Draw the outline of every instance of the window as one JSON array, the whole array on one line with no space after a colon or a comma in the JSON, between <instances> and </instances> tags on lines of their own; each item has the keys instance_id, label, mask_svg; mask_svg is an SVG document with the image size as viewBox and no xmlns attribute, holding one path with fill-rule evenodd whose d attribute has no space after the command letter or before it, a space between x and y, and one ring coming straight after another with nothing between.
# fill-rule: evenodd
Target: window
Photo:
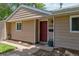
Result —
<instances>
[{"instance_id":1,"label":"window","mask_svg":"<svg viewBox=\"0 0 79 59\"><path fill-rule=\"evenodd\" d=\"M71 17L70 21L71 25L70 23L71 27L70 25L71 28L70 28L72 32L78 32L79 30L79 16L74 16L72 17Z\"/></svg>"},{"instance_id":2,"label":"window","mask_svg":"<svg viewBox=\"0 0 79 59\"><path fill-rule=\"evenodd\" d=\"M21 30L22 28L22 24L23 23L19 22L17 23L16 24L16 30Z\"/></svg>"}]
</instances>

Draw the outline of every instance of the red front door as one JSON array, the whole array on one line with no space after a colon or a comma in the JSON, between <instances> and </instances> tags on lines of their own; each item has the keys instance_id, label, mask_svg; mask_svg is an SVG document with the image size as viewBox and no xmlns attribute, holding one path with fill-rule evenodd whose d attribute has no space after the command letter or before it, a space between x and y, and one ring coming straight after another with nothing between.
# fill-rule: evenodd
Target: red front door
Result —
<instances>
[{"instance_id":1,"label":"red front door","mask_svg":"<svg viewBox=\"0 0 79 59\"><path fill-rule=\"evenodd\" d=\"M45 42L47 42L47 21L41 21L40 24L40 41Z\"/></svg>"}]
</instances>

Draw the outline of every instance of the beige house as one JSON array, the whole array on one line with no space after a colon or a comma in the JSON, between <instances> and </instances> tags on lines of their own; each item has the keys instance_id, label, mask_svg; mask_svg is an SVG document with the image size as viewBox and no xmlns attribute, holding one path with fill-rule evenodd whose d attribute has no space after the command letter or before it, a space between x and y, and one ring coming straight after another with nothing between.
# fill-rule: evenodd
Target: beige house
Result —
<instances>
[{"instance_id":1,"label":"beige house","mask_svg":"<svg viewBox=\"0 0 79 59\"><path fill-rule=\"evenodd\" d=\"M72 49L79 50L79 4L78 6L74 6L62 9L56 10L57 11L52 11L53 17L52 15L54 22L53 20L54 26L53 25L54 28L54 42L56 47L63 47Z\"/></svg>"},{"instance_id":2,"label":"beige house","mask_svg":"<svg viewBox=\"0 0 79 59\"><path fill-rule=\"evenodd\" d=\"M51 38L53 41L53 32L52 31L50 32L49 33L49 28L51 30L52 29L53 30L53 20L51 16L52 14L48 12L44 11L34 8L22 5L19 7L7 18L6 23L6 36L7 34L6 38L9 39L14 40L23 41L35 44L35 43L39 43L42 42L47 43L47 41Z\"/></svg>"},{"instance_id":3,"label":"beige house","mask_svg":"<svg viewBox=\"0 0 79 59\"><path fill-rule=\"evenodd\" d=\"M4 23L5 28L4 33L5 31L4 35L5 39L16 40L18 40L28 42L35 44L36 43L40 43L40 42L44 43L48 42L48 40L52 39L53 41L54 47L61 47L68 48L72 49L79 50L79 6L75 6L67 8L57 10L50 12L44 11L34 8L22 5L12 13L7 19Z\"/></svg>"}]
</instances>

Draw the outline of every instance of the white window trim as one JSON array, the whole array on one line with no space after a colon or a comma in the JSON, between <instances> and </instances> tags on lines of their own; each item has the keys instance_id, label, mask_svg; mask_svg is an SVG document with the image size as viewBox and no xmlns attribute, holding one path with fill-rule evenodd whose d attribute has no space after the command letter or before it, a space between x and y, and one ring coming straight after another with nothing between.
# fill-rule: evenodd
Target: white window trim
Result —
<instances>
[{"instance_id":1,"label":"white window trim","mask_svg":"<svg viewBox=\"0 0 79 59\"><path fill-rule=\"evenodd\" d=\"M79 31L72 31L72 18L77 17L79 17L79 15L73 15L75 16L70 16L70 32L73 33L79 33Z\"/></svg>"},{"instance_id":2,"label":"white window trim","mask_svg":"<svg viewBox=\"0 0 79 59\"><path fill-rule=\"evenodd\" d=\"M16 22L16 31L22 31L22 27L21 30L17 30L17 23L21 23L22 25L22 22Z\"/></svg>"}]
</instances>

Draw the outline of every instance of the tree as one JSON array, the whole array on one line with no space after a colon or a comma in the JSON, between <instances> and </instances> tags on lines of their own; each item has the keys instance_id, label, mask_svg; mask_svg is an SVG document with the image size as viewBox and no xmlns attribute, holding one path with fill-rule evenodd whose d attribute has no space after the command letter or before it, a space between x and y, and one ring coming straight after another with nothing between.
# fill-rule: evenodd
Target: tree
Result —
<instances>
[{"instance_id":1,"label":"tree","mask_svg":"<svg viewBox=\"0 0 79 59\"><path fill-rule=\"evenodd\" d=\"M5 3L1 3L3 4L0 4L0 20L5 20L17 7L21 5L21 4L30 6L40 9L44 9L45 7L44 8L45 4L41 3L7 3L9 4Z\"/></svg>"},{"instance_id":2,"label":"tree","mask_svg":"<svg viewBox=\"0 0 79 59\"><path fill-rule=\"evenodd\" d=\"M8 4L0 4L0 20L3 20L12 13L12 10L9 8L10 7L6 5Z\"/></svg>"},{"instance_id":3,"label":"tree","mask_svg":"<svg viewBox=\"0 0 79 59\"><path fill-rule=\"evenodd\" d=\"M40 9L45 9L44 5L45 7L45 4L41 3L11 3L7 5L14 11L15 9L21 5L25 5L33 7Z\"/></svg>"},{"instance_id":4,"label":"tree","mask_svg":"<svg viewBox=\"0 0 79 59\"><path fill-rule=\"evenodd\" d=\"M35 8L41 9L45 9L44 5L45 7L45 4L41 3L35 3L32 5L35 5Z\"/></svg>"}]
</instances>

